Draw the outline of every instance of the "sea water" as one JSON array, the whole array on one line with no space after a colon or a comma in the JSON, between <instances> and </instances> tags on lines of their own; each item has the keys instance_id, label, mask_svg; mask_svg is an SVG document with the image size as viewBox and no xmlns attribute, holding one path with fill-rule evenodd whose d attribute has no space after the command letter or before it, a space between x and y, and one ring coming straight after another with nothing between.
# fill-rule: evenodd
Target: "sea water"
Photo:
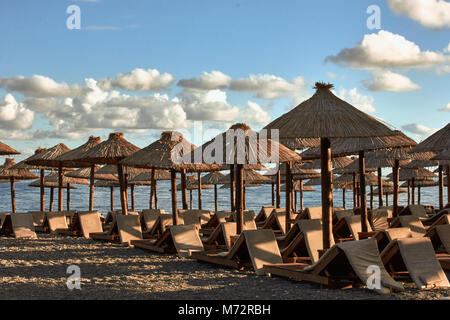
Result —
<instances>
[{"instance_id":1,"label":"sea water","mask_svg":"<svg viewBox=\"0 0 450 320\"><path fill-rule=\"evenodd\" d=\"M16 202L17 212L39 211L40 205L40 188L28 186L29 181L16 182ZM263 205L271 205L271 184L254 187L246 187L246 197L247 209L253 210L257 213ZM88 210L89 200L89 186L83 185L76 185L77 189L72 189L70 194L71 202L71 210ZM158 198L158 207L171 213L171 202L170 181L159 181L157 186ZM94 201L94 209L104 214L110 210L110 188L95 188ZM149 202L150 186L135 186L135 207L137 211L149 208ZM0 212L11 212L10 183L0 183ZM428 204L438 207L438 187L421 188L421 204ZM304 192L304 207L321 206L321 193L320 186L315 186L316 191L310 192ZM222 189L218 185L218 194L219 210L230 210L230 189ZM214 210L214 189L202 189L202 209ZM342 208L342 190L335 189L334 194L334 206ZM119 188L115 188L114 196L115 210L120 208ZM346 190L346 204L348 208L352 206L352 190ZM50 189L45 187L45 207L48 211L50 196ZM407 193L399 195L399 205L407 205ZM198 209L198 200L197 191L193 190L193 208ZM55 187L53 209L57 210L58 189ZM178 208L182 208L181 199L181 193L177 192ZM285 208L285 194L281 192L281 205ZM66 207L66 191L64 188L63 197L64 210ZM374 206L378 207L378 196L374 196ZM392 205L393 196L389 195L389 204ZM444 203L448 203L445 189ZM129 207L131 207L131 199L129 195ZM367 196L369 206L370 196ZM417 187L416 189L416 203L417 201ZM189 191L188 193L188 204L189 202Z\"/></svg>"}]
</instances>

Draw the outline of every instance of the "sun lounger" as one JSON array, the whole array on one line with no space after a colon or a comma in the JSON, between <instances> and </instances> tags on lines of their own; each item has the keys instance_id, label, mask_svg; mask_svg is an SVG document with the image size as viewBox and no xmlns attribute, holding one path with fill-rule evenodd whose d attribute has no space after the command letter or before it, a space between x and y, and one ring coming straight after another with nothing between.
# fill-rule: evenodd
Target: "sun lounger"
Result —
<instances>
[{"instance_id":1,"label":"sun lounger","mask_svg":"<svg viewBox=\"0 0 450 320\"><path fill-rule=\"evenodd\" d=\"M269 216L273 209L275 209L274 206L262 206L261 210L255 218L255 222L258 224L259 224L263 225L265 221Z\"/></svg>"},{"instance_id":2,"label":"sun lounger","mask_svg":"<svg viewBox=\"0 0 450 320\"><path fill-rule=\"evenodd\" d=\"M349 209L347 210L340 210L333 212L333 225L336 225L339 221L340 220L348 216L354 216L355 214L353 209Z\"/></svg>"},{"instance_id":3,"label":"sun lounger","mask_svg":"<svg viewBox=\"0 0 450 320\"><path fill-rule=\"evenodd\" d=\"M299 213L295 219L295 220L308 219L321 219L322 217L322 207L307 207L307 208L302 211L304 212Z\"/></svg>"},{"instance_id":4,"label":"sun lounger","mask_svg":"<svg viewBox=\"0 0 450 320\"><path fill-rule=\"evenodd\" d=\"M227 252L193 252L191 257L201 261L239 269L252 267L258 275L264 275L263 265L270 264L282 263L282 259L272 230L263 229L261 230L245 230L241 233L231 249Z\"/></svg>"},{"instance_id":5,"label":"sun lounger","mask_svg":"<svg viewBox=\"0 0 450 320\"><path fill-rule=\"evenodd\" d=\"M167 227L173 225L173 219L171 214L162 214L158 215L155 222L154 222L152 227L144 232L143 233L143 238L146 239L156 239L160 237L165 231ZM179 218L180 220L183 218Z\"/></svg>"},{"instance_id":6,"label":"sun lounger","mask_svg":"<svg viewBox=\"0 0 450 320\"><path fill-rule=\"evenodd\" d=\"M101 214L97 211L80 211L75 213L72 219L72 223L67 230L63 230L59 229L55 231L60 234L73 236L80 237L89 238L91 233L103 233L103 226L101 220Z\"/></svg>"},{"instance_id":7,"label":"sun lounger","mask_svg":"<svg viewBox=\"0 0 450 320\"><path fill-rule=\"evenodd\" d=\"M319 258L319 251L323 250L323 237L321 220L317 219L310 220L308 219L299 220L295 225L299 231L297 234L287 246L280 251L284 262L292 262L303 261L313 263L317 262Z\"/></svg>"},{"instance_id":8,"label":"sun lounger","mask_svg":"<svg viewBox=\"0 0 450 320\"><path fill-rule=\"evenodd\" d=\"M434 215L427 219L422 220L423 225L426 226L432 226L436 224L449 224L450 222L450 209L445 209L443 210L442 210L438 213Z\"/></svg>"},{"instance_id":9,"label":"sun lounger","mask_svg":"<svg viewBox=\"0 0 450 320\"><path fill-rule=\"evenodd\" d=\"M200 229L200 233L204 235L210 235L220 223L222 223L226 222L226 219L230 217L232 213L231 211L217 211L206 224L202 225L202 228Z\"/></svg>"},{"instance_id":10,"label":"sun lounger","mask_svg":"<svg viewBox=\"0 0 450 320\"><path fill-rule=\"evenodd\" d=\"M425 235L426 237L430 238L434 248L437 253L445 253L450 254L450 224L445 224L443 225L437 225L429 229Z\"/></svg>"},{"instance_id":11,"label":"sun lounger","mask_svg":"<svg viewBox=\"0 0 450 320\"><path fill-rule=\"evenodd\" d=\"M43 232L45 233L49 233L56 234L61 230L68 230L68 225L66 217L66 212L62 211L58 211L56 212L46 212L43 224Z\"/></svg>"},{"instance_id":12,"label":"sun lounger","mask_svg":"<svg viewBox=\"0 0 450 320\"><path fill-rule=\"evenodd\" d=\"M142 233L139 215L135 214L126 215L118 214L114 216L114 220L110 229L104 232L94 233L90 233L89 237L95 240L99 240L111 242L116 243L126 243L130 244L131 240L138 240L142 239Z\"/></svg>"},{"instance_id":13,"label":"sun lounger","mask_svg":"<svg viewBox=\"0 0 450 320\"><path fill-rule=\"evenodd\" d=\"M389 273L395 277L408 275L411 278L419 289L438 287L439 288L449 288L450 284L437 258L430 240L426 238L403 238L394 240L385 248L381 254L381 258Z\"/></svg>"},{"instance_id":14,"label":"sun lounger","mask_svg":"<svg viewBox=\"0 0 450 320\"><path fill-rule=\"evenodd\" d=\"M142 210L141 215L140 213L141 220L141 224L143 232L146 232L152 229L157 220L160 215L165 213L164 210L158 209L148 209L146 210Z\"/></svg>"},{"instance_id":15,"label":"sun lounger","mask_svg":"<svg viewBox=\"0 0 450 320\"><path fill-rule=\"evenodd\" d=\"M386 209L375 209L377 210L372 210L368 215L369 222L371 226L374 231L384 230L389 228L389 222L388 222L392 217L392 210Z\"/></svg>"},{"instance_id":16,"label":"sun lounger","mask_svg":"<svg viewBox=\"0 0 450 320\"><path fill-rule=\"evenodd\" d=\"M352 216L347 216L342 219L333 227L333 231L334 239L337 242L349 241L354 240L360 240L360 233L362 232L361 219L361 215L354 215ZM372 231L370 224L367 221L368 232Z\"/></svg>"},{"instance_id":17,"label":"sun lounger","mask_svg":"<svg viewBox=\"0 0 450 320\"><path fill-rule=\"evenodd\" d=\"M376 239L380 253L383 251L392 240L406 238L412 238L412 233L410 229L406 227L400 227L398 228L389 228L384 230L380 230L375 233L373 237Z\"/></svg>"},{"instance_id":18,"label":"sun lounger","mask_svg":"<svg viewBox=\"0 0 450 320\"><path fill-rule=\"evenodd\" d=\"M34 224L36 231L38 231L37 229L38 227L42 228L44 223L45 217L46 212L42 211L30 211L27 213L30 213L33 217Z\"/></svg>"},{"instance_id":19,"label":"sun lounger","mask_svg":"<svg viewBox=\"0 0 450 320\"><path fill-rule=\"evenodd\" d=\"M34 227L32 214L27 213L17 213L13 214L9 214L4 216L5 221L4 222L0 234L5 236L17 238L30 238L35 239L37 238Z\"/></svg>"},{"instance_id":20,"label":"sun lounger","mask_svg":"<svg viewBox=\"0 0 450 320\"><path fill-rule=\"evenodd\" d=\"M169 226L159 239L155 240L134 240L130 242L137 248L160 253L177 253L181 257L190 257L193 252L200 251L204 251L203 245L198 233L198 230L195 225L179 225L175 226Z\"/></svg>"},{"instance_id":21,"label":"sun lounger","mask_svg":"<svg viewBox=\"0 0 450 320\"><path fill-rule=\"evenodd\" d=\"M340 288L357 287L366 284L372 273L368 273L369 267L378 266L380 270L380 289L373 289L377 292L382 293L388 293L393 290L398 291L404 290L403 286L392 279L385 269L379 255L376 240L372 238L364 240L352 241L337 244L328 250L323 255L317 262L310 266L303 263L296 263L272 265L264 265L264 271L269 274L288 278L293 280L317 283L323 286L333 288Z\"/></svg>"},{"instance_id":22,"label":"sun lounger","mask_svg":"<svg viewBox=\"0 0 450 320\"><path fill-rule=\"evenodd\" d=\"M410 228L412 233L413 237L417 237L419 238L424 236L426 232L426 230L419 218L415 216L411 215L406 215L408 216L399 216L394 219L391 223L391 224L390 228L403 227L405 227Z\"/></svg>"},{"instance_id":23,"label":"sun lounger","mask_svg":"<svg viewBox=\"0 0 450 320\"><path fill-rule=\"evenodd\" d=\"M0 231L2 227L2 226L5 221L7 215L10 215L10 213L0 213Z\"/></svg>"},{"instance_id":24,"label":"sun lounger","mask_svg":"<svg viewBox=\"0 0 450 320\"><path fill-rule=\"evenodd\" d=\"M410 215L416 216L416 217L420 218L424 218L424 219L428 218L427 212L424 206L420 205L410 205L406 207L399 213L399 216Z\"/></svg>"},{"instance_id":25,"label":"sun lounger","mask_svg":"<svg viewBox=\"0 0 450 320\"><path fill-rule=\"evenodd\" d=\"M282 235L286 234L286 214L285 210L280 212L275 209L272 211L262 227L262 229L271 229L277 234L282 234Z\"/></svg>"},{"instance_id":26,"label":"sun lounger","mask_svg":"<svg viewBox=\"0 0 450 320\"><path fill-rule=\"evenodd\" d=\"M203 240L203 243L206 250L225 249L230 249L232 245L232 237L236 237L237 226L235 222L225 222L217 226L210 236ZM255 222L253 220L247 221L244 225L244 230L257 230Z\"/></svg>"}]
</instances>

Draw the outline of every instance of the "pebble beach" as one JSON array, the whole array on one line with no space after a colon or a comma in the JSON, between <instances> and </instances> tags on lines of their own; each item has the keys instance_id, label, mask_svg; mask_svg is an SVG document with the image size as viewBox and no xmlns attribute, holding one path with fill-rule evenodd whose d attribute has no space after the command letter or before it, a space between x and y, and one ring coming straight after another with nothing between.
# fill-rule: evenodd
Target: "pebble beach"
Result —
<instances>
[{"instance_id":1,"label":"pebble beach","mask_svg":"<svg viewBox=\"0 0 450 320\"><path fill-rule=\"evenodd\" d=\"M255 275L253 271L241 271L214 266L188 259L180 258L175 255L153 254L138 249L78 238L38 234L39 239L29 240L0 237L0 299L104 299L109 300L120 299L227 300L246 300L251 299L266 300L399 300L424 299L428 300L445 299L450 296L450 290L418 290L412 282L404 283L406 291L383 296L364 288L343 290L322 289L317 285L292 281L280 278ZM67 268L71 265L79 265L81 273L81 281L80 290L67 288Z\"/></svg>"}]
</instances>

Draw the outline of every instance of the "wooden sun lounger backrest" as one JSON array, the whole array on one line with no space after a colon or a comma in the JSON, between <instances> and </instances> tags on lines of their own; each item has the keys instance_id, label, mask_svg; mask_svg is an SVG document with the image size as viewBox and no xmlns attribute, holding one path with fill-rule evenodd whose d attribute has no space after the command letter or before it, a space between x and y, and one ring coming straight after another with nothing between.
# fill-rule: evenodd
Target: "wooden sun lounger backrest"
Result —
<instances>
[{"instance_id":1,"label":"wooden sun lounger backrest","mask_svg":"<svg viewBox=\"0 0 450 320\"><path fill-rule=\"evenodd\" d=\"M358 215L347 217L344 218L347 224L352 236L355 240L359 240L359 233L362 232L361 219L362 216ZM369 232L373 230L367 220L366 223Z\"/></svg>"},{"instance_id":2,"label":"wooden sun lounger backrest","mask_svg":"<svg viewBox=\"0 0 450 320\"><path fill-rule=\"evenodd\" d=\"M304 210L306 210L306 214L308 219L322 219L322 207L309 207Z\"/></svg>"},{"instance_id":3,"label":"wooden sun lounger backrest","mask_svg":"<svg viewBox=\"0 0 450 320\"><path fill-rule=\"evenodd\" d=\"M297 222L300 231L303 235L304 239L310 258L313 263L317 262L319 259L319 250L323 250L323 240L322 223L320 219L305 219ZM334 245L334 241L332 239L332 245Z\"/></svg>"},{"instance_id":4,"label":"wooden sun lounger backrest","mask_svg":"<svg viewBox=\"0 0 450 320\"><path fill-rule=\"evenodd\" d=\"M160 219L160 223L161 231L163 234L165 230L166 232L167 227L172 226L173 224L173 219L171 214L163 214L159 217ZM184 222L185 221L181 218L183 217L179 217L179 224L183 224Z\"/></svg>"},{"instance_id":5,"label":"wooden sun lounger backrest","mask_svg":"<svg viewBox=\"0 0 450 320\"><path fill-rule=\"evenodd\" d=\"M334 212L334 215L337 221L338 221L348 216L354 216L355 214L353 210L354 209L348 209L346 210L339 210Z\"/></svg>"},{"instance_id":6,"label":"wooden sun lounger backrest","mask_svg":"<svg viewBox=\"0 0 450 320\"><path fill-rule=\"evenodd\" d=\"M5 221L6 217L7 216L11 214L9 213L0 213L0 230L3 225Z\"/></svg>"},{"instance_id":7,"label":"wooden sun lounger backrest","mask_svg":"<svg viewBox=\"0 0 450 320\"><path fill-rule=\"evenodd\" d=\"M411 229L412 235L414 237L418 237L418 238L422 237L426 234L426 230L419 218L415 216L410 215L408 216L399 216L398 218L401 226L403 227L407 227Z\"/></svg>"},{"instance_id":8,"label":"wooden sun lounger backrest","mask_svg":"<svg viewBox=\"0 0 450 320\"><path fill-rule=\"evenodd\" d=\"M27 213L16 213L14 214L5 216L5 221L2 228L2 233L10 236L14 236L16 238L30 238L35 239L37 238L34 227L33 218L31 214Z\"/></svg>"},{"instance_id":9,"label":"wooden sun lounger backrest","mask_svg":"<svg viewBox=\"0 0 450 320\"><path fill-rule=\"evenodd\" d=\"M399 215L401 216L404 215L411 215L422 218L428 218L428 216L424 206L420 205L409 205L401 211Z\"/></svg>"},{"instance_id":10,"label":"wooden sun lounger backrest","mask_svg":"<svg viewBox=\"0 0 450 320\"><path fill-rule=\"evenodd\" d=\"M445 224L447 225L439 225L435 227L436 229L437 234L442 245L448 254L450 254L450 224Z\"/></svg>"},{"instance_id":11,"label":"wooden sun lounger backrest","mask_svg":"<svg viewBox=\"0 0 450 320\"><path fill-rule=\"evenodd\" d=\"M151 210L143 210L142 213L142 219L144 223L146 230L151 230L157 221L159 216L162 214L162 211L158 209L155 209Z\"/></svg>"},{"instance_id":12,"label":"wooden sun lounger backrest","mask_svg":"<svg viewBox=\"0 0 450 320\"><path fill-rule=\"evenodd\" d=\"M200 218L197 214L189 213L185 213L187 214L183 214L181 217L183 220L183 224L186 225L193 225L197 228L200 229L201 224L200 222Z\"/></svg>"},{"instance_id":13,"label":"wooden sun lounger backrest","mask_svg":"<svg viewBox=\"0 0 450 320\"><path fill-rule=\"evenodd\" d=\"M392 218L392 211L391 211L387 209L377 209L372 211L369 215L370 222L372 229L376 231L388 229L389 228L389 224L388 219Z\"/></svg>"},{"instance_id":14,"label":"wooden sun lounger backrest","mask_svg":"<svg viewBox=\"0 0 450 320\"><path fill-rule=\"evenodd\" d=\"M401 239L395 240L383 251L382 256L385 251L395 249L397 247L410 276L419 288L438 287L450 287L448 280L437 259L431 241L426 238L405 238Z\"/></svg>"},{"instance_id":15,"label":"wooden sun lounger backrest","mask_svg":"<svg viewBox=\"0 0 450 320\"><path fill-rule=\"evenodd\" d=\"M66 216L66 212L62 211L58 211L60 212L46 212L46 223L48 223L48 226L51 233L54 233L57 229L66 230L68 229L68 226Z\"/></svg>"},{"instance_id":16,"label":"wooden sun lounger backrest","mask_svg":"<svg viewBox=\"0 0 450 320\"><path fill-rule=\"evenodd\" d=\"M263 266L270 264L278 264L283 263L281 255L273 231L268 229L263 229L259 230L244 230L226 256L226 258L233 259L234 256L239 254L239 250L244 250L245 246L256 274L259 275L264 275Z\"/></svg>"},{"instance_id":17,"label":"wooden sun lounger backrest","mask_svg":"<svg viewBox=\"0 0 450 320\"><path fill-rule=\"evenodd\" d=\"M118 231L121 243L129 243L133 240L138 240L142 239L142 232L141 227L140 220L138 215L124 215L120 214L116 215L116 219Z\"/></svg>"},{"instance_id":18,"label":"wooden sun lounger backrest","mask_svg":"<svg viewBox=\"0 0 450 320\"><path fill-rule=\"evenodd\" d=\"M84 238L88 239L90 233L99 233L103 232L103 230L102 223L100 217L100 213L97 211L82 211L78 212L78 218L82 234Z\"/></svg>"},{"instance_id":19,"label":"wooden sun lounger backrest","mask_svg":"<svg viewBox=\"0 0 450 320\"><path fill-rule=\"evenodd\" d=\"M236 234L237 228L237 226L235 222L227 222L225 223L221 223L221 228L224 240L228 249L231 249L231 237L235 236L237 233Z\"/></svg>"},{"instance_id":20,"label":"wooden sun lounger backrest","mask_svg":"<svg viewBox=\"0 0 450 320\"><path fill-rule=\"evenodd\" d=\"M270 214L271 212L274 208L273 206L262 206L261 210L255 218L256 223L257 222L260 222L265 221Z\"/></svg>"},{"instance_id":21,"label":"wooden sun lounger backrest","mask_svg":"<svg viewBox=\"0 0 450 320\"><path fill-rule=\"evenodd\" d=\"M33 217L34 225L37 226L42 226L44 222L45 218L45 216L46 212L42 211L30 211L27 213L30 213Z\"/></svg>"},{"instance_id":22,"label":"wooden sun lounger backrest","mask_svg":"<svg viewBox=\"0 0 450 320\"><path fill-rule=\"evenodd\" d=\"M430 229L438 225L441 225L450 224L450 214L441 214L439 218L434 221L433 224L430 225L429 228ZM424 223L424 221L421 222Z\"/></svg>"},{"instance_id":23,"label":"wooden sun lounger backrest","mask_svg":"<svg viewBox=\"0 0 450 320\"><path fill-rule=\"evenodd\" d=\"M389 241L405 238L411 238L413 237L412 233L410 229L406 227L402 227L398 228L389 228L385 230L384 231L388 240Z\"/></svg>"},{"instance_id":24,"label":"wooden sun lounger backrest","mask_svg":"<svg viewBox=\"0 0 450 320\"><path fill-rule=\"evenodd\" d=\"M169 228L172 238L173 243L180 257L191 257L192 252L205 251L201 240L199 236L197 228L193 225L178 225L176 226L170 226Z\"/></svg>"}]
</instances>

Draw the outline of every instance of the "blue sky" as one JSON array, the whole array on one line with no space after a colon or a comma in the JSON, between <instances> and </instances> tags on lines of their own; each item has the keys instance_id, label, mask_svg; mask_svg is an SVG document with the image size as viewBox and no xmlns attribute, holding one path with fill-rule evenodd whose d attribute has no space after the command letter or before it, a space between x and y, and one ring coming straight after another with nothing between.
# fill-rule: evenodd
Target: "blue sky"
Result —
<instances>
[{"instance_id":1,"label":"blue sky","mask_svg":"<svg viewBox=\"0 0 450 320\"><path fill-rule=\"evenodd\" d=\"M341 1L279 1L153 0L45 1L19 0L0 2L0 140L26 153L40 146L49 147L61 141L73 148L85 141L89 134L105 135L111 131L125 131L130 140L142 147L151 142L162 129L176 129L185 122L185 129L192 128L192 120L204 120L204 125L224 129L232 122L247 121L257 130L313 94L314 81L334 82L337 94L356 106L402 130L417 141L447 124L450 118L450 65L448 49L450 38L449 21L442 21L442 25L432 26L407 3L394 8L385 1L365 0ZM24 89L23 79L39 75L48 77L58 84L85 86L84 79L117 79L118 73L127 74L139 68L170 75L173 80L162 83L158 89L130 90L129 84L112 84L109 88L103 87L94 102L84 96L42 94L37 91L53 85L40 79L31 92ZM363 60L357 68L339 58L339 54L344 48L354 49L367 34L376 34L378 43L390 38L402 44L402 38L420 47L421 53L411 57L412 62L405 67L400 60L380 67ZM179 80L197 78L203 73L217 71L228 77L232 87L199 88L177 86ZM66 8L73 3L81 8L81 30L69 30L66 26ZM367 7L375 4L381 8L381 31L367 29ZM249 88L244 85L251 75L267 75L279 77ZM112 104L110 98L102 97L113 90L120 96L121 106L114 115L109 112L118 104ZM52 99L54 106L43 111L37 107L35 98ZM400 76L403 85L395 92L386 90L394 77ZM148 101L154 94L167 95L168 103ZM119 119L135 119L137 126L124 128ZM95 118L110 118L111 122L102 128L103 119L92 128ZM159 117L182 117L170 125ZM263 98L266 88L274 91L276 97ZM72 109L60 112L61 104L69 104ZM151 104L145 113L139 103ZM8 93L16 100L3 101ZM337 57L332 61L324 62L329 55ZM390 60L396 53L385 51ZM437 57L430 58L426 51L434 53ZM377 82L372 74L381 75ZM291 82L301 76L302 82ZM127 115L126 105L132 110ZM15 118L7 112L16 112ZM72 102L62 101L69 97Z\"/></svg>"}]
</instances>

